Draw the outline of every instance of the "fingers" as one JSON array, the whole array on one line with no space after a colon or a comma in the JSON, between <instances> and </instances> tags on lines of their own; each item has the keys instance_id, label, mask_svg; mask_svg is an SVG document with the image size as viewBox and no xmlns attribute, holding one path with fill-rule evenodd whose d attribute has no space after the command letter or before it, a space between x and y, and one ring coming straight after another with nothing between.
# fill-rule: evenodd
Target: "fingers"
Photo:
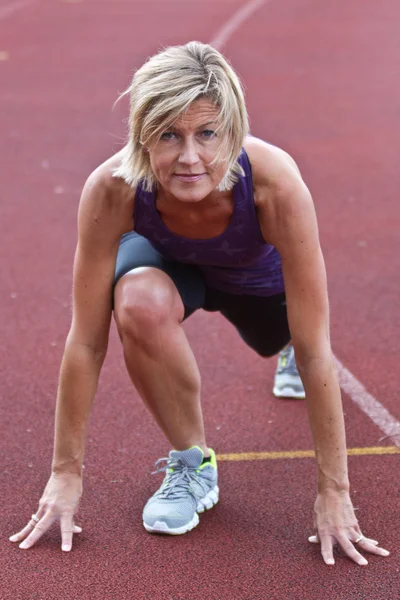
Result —
<instances>
[{"instance_id":1,"label":"fingers","mask_svg":"<svg viewBox=\"0 0 400 600\"><path fill-rule=\"evenodd\" d=\"M29 548L36 543L41 536L46 532L57 518L50 513L46 513L46 518L42 518L38 522L32 519L28 523L21 531L9 537L9 540L14 543L21 542L20 547L21 549L25 549ZM72 544L72 535L82 533L82 528L74 524L71 516L61 517L62 546L62 550L67 551L71 550Z\"/></svg>"},{"instance_id":2,"label":"fingers","mask_svg":"<svg viewBox=\"0 0 400 600\"><path fill-rule=\"evenodd\" d=\"M350 558L359 565L367 565L368 561L360 554L347 537L343 535L341 536L337 535L337 540L342 548L349 558ZM334 565L335 561L333 555L333 541L331 535L321 535L321 553L326 565ZM314 535L309 538L310 543L318 543L318 536ZM371 547L377 548L372 543Z\"/></svg>"},{"instance_id":3,"label":"fingers","mask_svg":"<svg viewBox=\"0 0 400 600\"><path fill-rule=\"evenodd\" d=\"M19 532L15 534L10 537L9 538L10 541L16 543L14 542L19 542L23 540L32 531L36 524L34 521L30 520L28 524Z\"/></svg>"},{"instance_id":4,"label":"fingers","mask_svg":"<svg viewBox=\"0 0 400 600\"><path fill-rule=\"evenodd\" d=\"M357 543L357 546L361 548L363 550L372 554L373 554L381 556L387 556L391 553L390 552L384 549L379 547L377 542L374 540L367 538L364 537L361 541Z\"/></svg>"},{"instance_id":5,"label":"fingers","mask_svg":"<svg viewBox=\"0 0 400 600\"><path fill-rule=\"evenodd\" d=\"M359 552L347 536L343 535L338 535L337 538L338 542L348 557L361 566L367 566L368 562ZM371 543L371 547L374 547Z\"/></svg>"},{"instance_id":6,"label":"fingers","mask_svg":"<svg viewBox=\"0 0 400 600\"><path fill-rule=\"evenodd\" d=\"M22 542L19 547L22 549L27 549L34 545L43 534L49 529L52 524L56 519L56 515L48 511L35 525L33 529L29 535Z\"/></svg>"},{"instance_id":7,"label":"fingers","mask_svg":"<svg viewBox=\"0 0 400 600\"><path fill-rule=\"evenodd\" d=\"M376 540L374 540L370 538L364 538L364 540L371 544L374 544L372 545L376 546L380 543Z\"/></svg>"},{"instance_id":8,"label":"fingers","mask_svg":"<svg viewBox=\"0 0 400 600\"><path fill-rule=\"evenodd\" d=\"M44 513L44 510L40 507L36 514L33 514L30 520L26 526L19 532L10 537L9 540L12 542L19 542L26 538L34 528Z\"/></svg>"},{"instance_id":9,"label":"fingers","mask_svg":"<svg viewBox=\"0 0 400 600\"><path fill-rule=\"evenodd\" d=\"M325 564L330 565L334 565L335 561L333 555L333 541L331 536L329 535L322 536L322 540L321 542L318 533L309 537L308 541L314 544L318 544L321 543L321 553L323 557Z\"/></svg>"},{"instance_id":10,"label":"fingers","mask_svg":"<svg viewBox=\"0 0 400 600\"><path fill-rule=\"evenodd\" d=\"M345 536L337 536L337 540L347 556L359 565L364 566L368 564L368 561L359 553L358 548L369 553L385 557L389 555L390 552L378 546L378 541L373 539L364 537L356 545L356 540L361 536L357 535L353 541L353 542ZM335 563L333 556L333 546L332 537L328 535L322 537L322 543L317 533L308 538L308 542L315 544L321 543L321 553L326 564L331 565Z\"/></svg>"},{"instance_id":11,"label":"fingers","mask_svg":"<svg viewBox=\"0 0 400 600\"><path fill-rule=\"evenodd\" d=\"M308 537L308 541L311 543L318 544L320 543L319 538L317 534L313 535ZM378 541L368 538L364 538L366 542L370 543L368 544L373 544L374 546L378 546Z\"/></svg>"},{"instance_id":12,"label":"fingers","mask_svg":"<svg viewBox=\"0 0 400 600\"><path fill-rule=\"evenodd\" d=\"M372 540L374 539L364 537L363 540L363 542L369 542L367 543L371 544L375 546L378 546L379 542L376 540ZM359 545L362 543L360 542L357 544ZM356 543L355 541L354 543Z\"/></svg>"},{"instance_id":13,"label":"fingers","mask_svg":"<svg viewBox=\"0 0 400 600\"><path fill-rule=\"evenodd\" d=\"M62 546L61 547L62 551L69 552L72 548L72 543L73 533L75 532L75 528L73 522L73 514L65 514L67 515L62 515L60 519L61 525Z\"/></svg>"},{"instance_id":14,"label":"fingers","mask_svg":"<svg viewBox=\"0 0 400 600\"><path fill-rule=\"evenodd\" d=\"M321 535L320 537L321 549L321 553L325 564L330 565L334 565L335 561L333 555L333 541L331 535Z\"/></svg>"}]
</instances>

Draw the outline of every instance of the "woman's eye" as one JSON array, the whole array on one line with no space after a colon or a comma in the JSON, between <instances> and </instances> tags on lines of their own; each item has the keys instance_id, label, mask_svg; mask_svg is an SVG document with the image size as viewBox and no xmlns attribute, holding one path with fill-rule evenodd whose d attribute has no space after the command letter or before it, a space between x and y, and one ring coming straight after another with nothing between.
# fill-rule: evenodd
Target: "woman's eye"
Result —
<instances>
[{"instance_id":1,"label":"woman's eye","mask_svg":"<svg viewBox=\"0 0 400 600\"><path fill-rule=\"evenodd\" d=\"M203 130L202 133L203 137L207 138L211 138L215 136L215 132L212 130Z\"/></svg>"},{"instance_id":2,"label":"woman's eye","mask_svg":"<svg viewBox=\"0 0 400 600\"><path fill-rule=\"evenodd\" d=\"M176 135L172 132L164 132L161 136L161 140L171 140Z\"/></svg>"}]
</instances>

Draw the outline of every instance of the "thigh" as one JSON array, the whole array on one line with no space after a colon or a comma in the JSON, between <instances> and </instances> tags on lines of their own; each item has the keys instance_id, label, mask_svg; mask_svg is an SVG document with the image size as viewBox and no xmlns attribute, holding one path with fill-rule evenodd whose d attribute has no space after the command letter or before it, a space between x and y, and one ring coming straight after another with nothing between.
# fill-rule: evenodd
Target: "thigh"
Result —
<instances>
[{"instance_id":1,"label":"thigh","mask_svg":"<svg viewBox=\"0 0 400 600\"><path fill-rule=\"evenodd\" d=\"M203 277L201 271L194 265L188 265L181 263L170 261L161 255L151 244L147 239L133 231L122 236L117 256L114 283L114 287L121 277L136 268L143 267L152 267L160 269L171 278L179 293L185 308L185 314L184 318L186 318L196 310L203 307L205 296L205 286Z\"/></svg>"},{"instance_id":2,"label":"thigh","mask_svg":"<svg viewBox=\"0 0 400 600\"><path fill-rule=\"evenodd\" d=\"M219 310L223 316L235 326L243 340L261 356L272 356L278 353L290 340L290 333L287 318L285 295L281 294L268 297L264 297L248 295L236 295L208 290L205 308L209 310Z\"/></svg>"}]
</instances>

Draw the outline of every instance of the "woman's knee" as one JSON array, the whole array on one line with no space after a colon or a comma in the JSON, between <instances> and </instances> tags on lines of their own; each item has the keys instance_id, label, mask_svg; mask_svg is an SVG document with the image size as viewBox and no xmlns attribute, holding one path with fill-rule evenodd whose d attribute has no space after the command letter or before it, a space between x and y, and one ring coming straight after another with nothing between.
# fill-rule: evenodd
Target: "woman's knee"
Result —
<instances>
[{"instance_id":1,"label":"woman's knee","mask_svg":"<svg viewBox=\"0 0 400 600\"><path fill-rule=\"evenodd\" d=\"M148 340L154 332L158 332L160 327L172 322L178 323L183 320L184 308L181 298L172 280L161 270L149 267L140 267L124 275L118 282L114 291L114 314L119 333L121 337L128 335L138 338L145 336Z\"/></svg>"}]
</instances>

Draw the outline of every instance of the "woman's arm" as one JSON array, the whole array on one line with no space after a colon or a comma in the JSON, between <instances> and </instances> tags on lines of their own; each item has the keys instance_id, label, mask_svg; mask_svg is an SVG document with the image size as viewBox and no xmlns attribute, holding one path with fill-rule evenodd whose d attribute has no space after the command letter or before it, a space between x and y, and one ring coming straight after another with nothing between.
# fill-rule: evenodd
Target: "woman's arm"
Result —
<instances>
[{"instance_id":1,"label":"woman's arm","mask_svg":"<svg viewBox=\"0 0 400 600\"><path fill-rule=\"evenodd\" d=\"M87 183L84 188L78 214L78 242L75 256L73 276L73 317L61 366L56 413L54 453L52 468L53 472L66 471L81 474L86 426L89 414L97 386L100 371L106 355L112 308L112 294L116 257L121 235L133 227L132 218L132 204L121 194L115 193L115 184L112 179L108 186L108 181L96 174Z\"/></svg>"},{"instance_id":2,"label":"woman's arm","mask_svg":"<svg viewBox=\"0 0 400 600\"><path fill-rule=\"evenodd\" d=\"M333 564L333 541L339 542L349 557L360 564L368 564L353 544L360 537L361 532L350 500L345 431L340 389L330 344L329 331L329 308L325 267L319 241L317 221L312 198L298 171L292 161L272 150L272 157L264 150L266 162L271 166L263 173L260 165L261 149L255 159L256 173L256 201L261 229L265 239L276 246L281 256L285 284L288 319L298 368L305 388L308 413L315 449L318 472L318 494L315 509L315 519L323 556L326 564ZM379 554L385 554L372 541L368 540L359 545L365 550Z\"/></svg>"},{"instance_id":3,"label":"woman's arm","mask_svg":"<svg viewBox=\"0 0 400 600\"><path fill-rule=\"evenodd\" d=\"M73 276L73 314L71 327L67 339L61 367L56 408L54 449L51 475L39 505L37 516L39 522L30 521L23 530L11 538L12 542L23 540L21 548L30 548L58 517L61 521L62 539L62 550L71 550L72 534L78 531L73 522L73 516L77 508L82 489L82 468L87 422L95 393L101 368L106 354L112 307L112 292L116 257L121 235L133 227L131 194L121 194L119 189L120 183L109 177L101 169L90 176L83 190L78 213L78 242L75 256Z\"/></svg>"},{"instance_id":4,"label":"woman's arm","mask_svg":"<svg viewBox=\"0 0 400 600\"><path fill-rule=\"evenodd\" d=\"M317 225L312 199L305 185L300 181L290 183L290 189L280 188L276 195L277 208L274 228L268 222L268 240L276 246L281 256L285 285L288 320L296 356L296 361L306 392L307 405L316 454L318 469L318 488L321 492L329 489L349 491L345 432L340 390L330 345L329 332L329 310L325 267L319 243Z\"/></svg>"}]
</instances>

